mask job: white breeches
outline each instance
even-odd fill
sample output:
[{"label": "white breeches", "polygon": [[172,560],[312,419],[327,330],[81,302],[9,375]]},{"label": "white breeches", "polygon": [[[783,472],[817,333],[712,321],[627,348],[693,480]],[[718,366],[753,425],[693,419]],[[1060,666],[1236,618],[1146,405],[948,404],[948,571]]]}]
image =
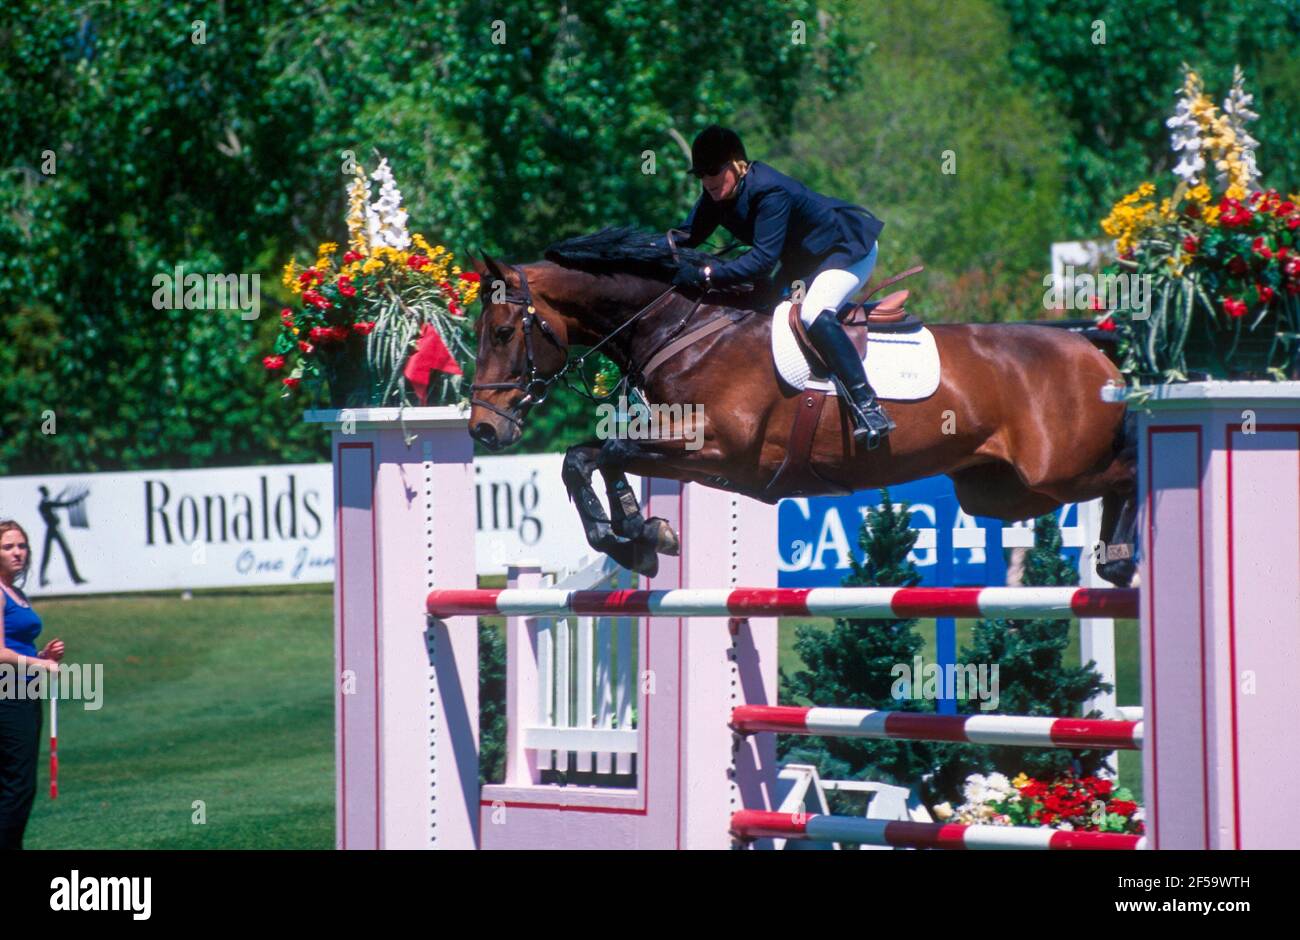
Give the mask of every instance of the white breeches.
[{"label": "white breeches", "polygon": [[835,310],[870,278],[876,264],[878,249],[878,241],[872,248],[868,255],[847,269],[829,269],[818,274],[807,289],[800,312],[800,318],[805,326],[810,325],[820,312],[825,309]]}]

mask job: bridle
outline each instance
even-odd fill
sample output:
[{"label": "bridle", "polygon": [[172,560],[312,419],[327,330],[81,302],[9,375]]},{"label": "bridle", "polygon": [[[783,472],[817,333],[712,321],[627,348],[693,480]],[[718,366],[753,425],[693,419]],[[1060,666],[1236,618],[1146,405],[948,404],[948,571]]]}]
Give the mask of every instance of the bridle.
[{"label": "bridle", "polygon": [[[525,343],[527,376],[526,381],[481,383],[471,384],[471,392],[483,389],[510,389],[523,391],[526,395],[514,406],[512,414],[480,398],[471,397],[471,405],[478,405],[522,427],[522,417],[531,407],[544,401],[549,393],[550,386],[568,367],[568,349],[558,338],[547,321],[537,315],[525,271],[521,268],[517,269],[520,279],[520,290],[508,289],[505,296],[506,303],[512,305],[518,304],[523,306],[522,326]],[[535,323],[537,328],[565,357],[565,366],[548,380],[538,374],[533,342],[533,331]]]},{"label": "bridle", "polygon": [[[580,357],[570,360],[568,348],[557,336],[547,321],[537,314],[524,268],[514,268],[521,278],[518,290],[508,288],[505,297],[506,304],[523,306],[522,327],[525,342],[526,378],[522,381],[508,381],[471,384],[470,390],[507,389],[523,391],[525,395],[508,411],[477,397],[471,397],[471,405],[479,405],[522,428],[522,419],[530,408],[545,401],[552,386],[563,378],[576,366],[580,372],[586,359],[621,332],[634,324],[657,307],[674,293],[674,288],[670,287],[591,347]],[[553,375],[545,378],[539,374],[534,349],[533,332],[535,328],[564,355],[564,365]],[[599,400],[585,389],[566,381],[568,386],[593,401]]]}]

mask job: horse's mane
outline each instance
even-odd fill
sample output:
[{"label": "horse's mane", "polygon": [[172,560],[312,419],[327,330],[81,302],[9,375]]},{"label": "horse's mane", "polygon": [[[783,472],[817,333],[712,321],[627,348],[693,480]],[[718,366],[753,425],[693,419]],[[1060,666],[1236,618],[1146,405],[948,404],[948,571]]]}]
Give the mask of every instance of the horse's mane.
[{"label": "horse's mane", "polygon": [[570,238],[550,245],[545,252],[546,259],[562,266],[597,273],[629,273],[664,281],[671,280],[677,269],[678,260],[702,266],[718,260],[711,255],[693,249],[678,248],[675,260],[663,233],[654,233],[629,226],[605,228],[594,233]]}]

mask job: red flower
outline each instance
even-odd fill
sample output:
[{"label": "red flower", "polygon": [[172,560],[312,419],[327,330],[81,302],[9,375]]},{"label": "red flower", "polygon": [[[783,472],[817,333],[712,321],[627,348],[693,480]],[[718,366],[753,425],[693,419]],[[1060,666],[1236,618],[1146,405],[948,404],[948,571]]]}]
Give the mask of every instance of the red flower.
[{"label": "red flower", "polygon": [[298,387],[301,381],[297,378],[287,377],[282,380],[283,385],[291,389]]},{"label": "red flower", "polygon": [[1201,214],[1200,207],[1194,203],[1189,203],[1185,211],[1185,215],[1190,218],[1199,218]]},{"label": "red flower", "polygon": [[309,268],[299,276],[300,284],[305,286],[314,281],[317,285],[323,281],[323,276],[320,272],[313,268]]},{"label": "red flower", "polygon": [[479,283],[481,279],[479,274],[475,272],[466,272],[458,275],[458,279],[468,282],[475,283]]},{"label": "red flower", "polygon": [[1225,297],[1223,301],[1225,312],[1231,317],[1238,318],[1244,316],[1248,310],[1244,301],[1237,300],[1231,297]]},{"label": "red flower", "polygon": [[454,300],[449,302],[448,307],[449,313],[454,316],[463,316],[463,311]]},{"label": "red flower", "polygon": [[1287,219],[1286,223],[1289,230],[1294,230],[1298,227],[1300,227],[1300,213]]},{"label": "red flower", "polygon": [[1296,210],[1296,205],[1289,200],[1280,203],[1273,211],[1275,215],[1280,218],[1288,215]]},{"label": "red flower", "polygon": [[414,254],[409,256],[406,263],[408,267],[418,270],[432,261],[427,256]]},{"label": "red flower", "polygon": [[[319,344],[326,344],[338,341],[347,337],[347,332],[346,328],[331,327],[314,327],[309,332],[309,338]],[[344,334],[340,337],[337,332],[340,328]]]},{"label": "red flower", "polygon": [[337,283],[340,294],[350,298],[356,296],[356,288],[352,285],[350,276],[344,275],[339,277]]},{"label": "red flower", "polygon": [[331,308],[332,304],[318,292],[314,290],[305,290],[302,295],[305,303],[315,306],[322,310]]},{"label": "red flower", "polygon": [[1272,259],[1272,253],[1263,236],[1259,236],[1252,241],[1252,250],[1266,259]]},{"label": "red flower", "polygon": [[1190,254],[1195,254],[1199,248],[1199,240],[1194,236],[1188,235],[1183,241],[1183,248]]},{"label": "red flower", "polygon": [[1122,816],[1130,816],[1137,810],[1137,805],[1135,802],[1122,800],[1113,800],[1107,806],[1107,811]]},{"label": "red flower", "polygon": [[348,327],[344,326],[331,327],[332,338],[337,342],[342,342],[347,339],[350,331]]},{"label": "red flower", "polygon": [[1300,256],[1286,260],[1284,269],[1287,276],[1293,278],[1300,277]]},{"label": "red flower", "polygon": [[1267,303],[1274,297],[1274,291],[1272,287],[1262,284],[1257,284],[1256,288],[1261,302]]},{"label": "red flower", "polygon": [[1227,266],[1229,272],[1236,276],[1242,276],[1248,271],[1246,260],[1239,256],[1234,256],[1229,262]]},{"label": "red flower", "polygon": [[353,250],[349,250],[343,257],[343,263],[348,264],[362,260],[363,255]]},{"label": "red flower", "polygon": [[289,308],[282,308],[280,315],[283,322],[291,324],[292,322],[293,311]]},{"label": "red flower", "polygon": [[298,341],[298,348],[305,354],[311,354],[315,349],[314,345],[305,341]]},{"label": "red flower", "polygon": [[285,362],[284,356],[278,355],[264,357],[261,362],[267,370],[272,371],[279,370],[284,366]]},{"label": "red flower", "polygon": [[1246,207],[1236,200],[1225,197],[1220,204],[1220,223],[1225,227],[1237,227],[1247,225],[1253,218],[1253,213]]},{"label": "red flower", "polygon": [[1112,316],[1108,315],[1097,323],[1098,328],[1104,331],[1114,331],[1118,328]]},{"label": "red flower", "polygon": [[360,335],[368,335],[373,331],[376,325],[375,321],[360,321],[352,325],[352,331]]}]

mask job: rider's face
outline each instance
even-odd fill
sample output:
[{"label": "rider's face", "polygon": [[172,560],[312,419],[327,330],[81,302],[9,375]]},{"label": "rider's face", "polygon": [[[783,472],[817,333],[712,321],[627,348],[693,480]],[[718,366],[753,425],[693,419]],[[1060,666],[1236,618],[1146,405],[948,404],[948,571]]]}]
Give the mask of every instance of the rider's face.
[{"label": "rider's face", "polygon": [[718,173],[702,176],[701,181],[704,189],[716,203],[732,198],[734,194],[740,178],[734,162],[729,162]]}]

